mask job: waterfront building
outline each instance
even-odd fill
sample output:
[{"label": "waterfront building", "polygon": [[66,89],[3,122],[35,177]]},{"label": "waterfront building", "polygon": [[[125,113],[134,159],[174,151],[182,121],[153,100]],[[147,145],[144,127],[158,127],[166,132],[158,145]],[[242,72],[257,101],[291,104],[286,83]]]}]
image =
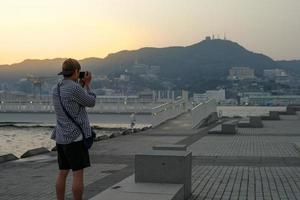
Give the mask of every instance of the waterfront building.
[{"label": "waterfront building", "polygon": [[247,102],[248,105],[265,106],[286,106],[290,104],[300,104],[300,95],[293,95],[275,96],[268,95],[270,96],[252,96],[248,97]]}]

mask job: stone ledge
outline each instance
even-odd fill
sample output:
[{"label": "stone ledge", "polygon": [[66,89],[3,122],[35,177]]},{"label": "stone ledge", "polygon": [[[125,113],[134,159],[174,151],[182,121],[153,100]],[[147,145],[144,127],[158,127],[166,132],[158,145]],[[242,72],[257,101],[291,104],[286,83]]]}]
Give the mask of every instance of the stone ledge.
[{"label": "stone ledge", "polygon": [[167,150],[182,151],[186,151],[187,149],[187,145],[155,145],[157,146],[153,146],[152,149],[155,150]]},{"label": "stone ledge", "polygon": [[222,129],[221,128],[222,125],[220,125],[222,124],[218,125],[208,131],[208,134],[221,134]]},{"label": "stone ledge", "polygon": [[238,127],[241,128],[261,128],[263,127],[263,123],[262,122],[261,117],[255,116],[250,116],[249,119],[243,119],[238,122]]},{"label": "stone ledge", "polygon": [[295,148],[296,148],[299,153],[300,153],[300,142],[296,142],[294,143],[293,144]]},{"label": "stone ledge", "polygon": [[261,119],[264,120],[280,120],[280,112],[278,111],[269,111],[269,115],[267,116],[261,116]]},{"label": "stone ledge", "polygon": [[180,184],[184,184],[184,198],[186,199],[190,197],[191,193],[191,187],[192,165],[192,151],[158,150],[152,150],[146,152],[135,155],[135,182],[140,183],[156,183]]},{"label": "stone ledge", "polygon": [[142,200],[140,199],[147,200],[184,200],[184,195],[183,184],[171,184],[149,183],[135,183],[134,179],[136,178],[132,175],[118,183],[107,189],[101,193],[90,199],[93,200]]},{"label": "stone ledge", "polygon": [[233,135],[238,133],[237,128],[238,120],[234,119],[234,120],[225,121],[224,123],[220,124],[213,128],[208,131],[208,134],[216,134],[229,135]]}]

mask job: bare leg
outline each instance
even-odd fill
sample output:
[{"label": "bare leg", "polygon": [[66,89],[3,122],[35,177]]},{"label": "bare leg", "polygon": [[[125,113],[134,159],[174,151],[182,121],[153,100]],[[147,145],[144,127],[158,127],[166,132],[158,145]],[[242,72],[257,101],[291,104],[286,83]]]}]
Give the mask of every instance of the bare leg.
[{"label": "bare leg", "polygon": [[83,174],[84,170],[82,169],[80,170],[74,171],[73,174],[73,182],[72,189],[74,200],[82,200],[83,192],[84,189],[83,184]]},{"label": "bare leg", "polygon": [[66,179],[68,175],[68,171],[70,170],[59,170],[56,181],[56,190],[57,200],[64,200],[65,198],[65,193]]}]

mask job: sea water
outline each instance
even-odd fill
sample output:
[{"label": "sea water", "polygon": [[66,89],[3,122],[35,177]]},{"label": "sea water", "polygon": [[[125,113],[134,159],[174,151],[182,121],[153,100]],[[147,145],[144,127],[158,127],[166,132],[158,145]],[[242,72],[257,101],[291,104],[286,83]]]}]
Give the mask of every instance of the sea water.
[{"label": "sea water", "polygon": [[[53,130],[55,123],[55,114],[51,113],[0,113],[0,155],[11,153],[19,157],[28,150],[40,147],[45,147],[50,150],[55,146],[55,142],[49,138]],[[89,118],[92,125],[99,128],[96,129],[97,135],[106,134],[104,135],[109,135],[112,133],[121,129],[126,129],[130,127],[131,119],[130,115],[126,114],[89,114]],[[151,115],[136,115],[136,124],[135,128],[140,128],[150,126],[151,122]]]}]

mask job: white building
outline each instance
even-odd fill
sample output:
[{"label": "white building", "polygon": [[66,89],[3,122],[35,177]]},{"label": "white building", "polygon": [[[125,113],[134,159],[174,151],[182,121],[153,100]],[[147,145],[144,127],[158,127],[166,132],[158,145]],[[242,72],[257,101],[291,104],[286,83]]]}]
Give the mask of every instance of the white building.
[{"label": "white building", "polygon": [[130,77],[129,76],[125,74],[121,74],[119,80],[124,81],[129,81],[130,79]]},{"label": "white building", "polygon": [[267,69],[265,70],[264,71],[264,76],[268,78],[283,77],[284,77],[288,76],[285,70],[281,69]]},{"label": "white building", "polygon": [[223,89],[219,89],[221,90],[207,90],[204,94],[200,94],[194,93],[193,96],[193,100],[198,103],[206,101],[210,99],[213,99],[218,103],[225,100],[226,99],[225,96],[225,90]]},{"label": "white building", "polygon": [[229,70],[229,74],[228,79],[231,80],[238,80],[253,79],[257,77],[255,77],[255,73],[254,69],[247,67],[233,67]]}]

